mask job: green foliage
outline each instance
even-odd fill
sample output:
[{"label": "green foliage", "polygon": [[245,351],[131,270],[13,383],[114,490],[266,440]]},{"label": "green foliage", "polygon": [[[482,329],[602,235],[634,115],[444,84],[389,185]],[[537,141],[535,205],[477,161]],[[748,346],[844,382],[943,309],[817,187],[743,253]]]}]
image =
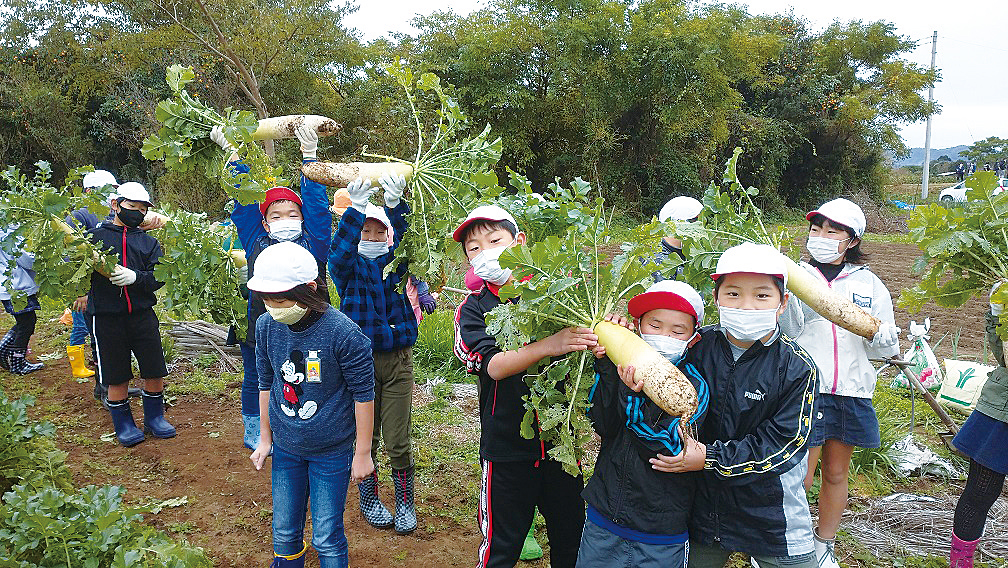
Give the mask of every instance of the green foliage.
[{"label": "green foliage", "polygon": [[451,356],[454,349],[455,332],[454,327],[454,312],[450,310],[440,309],[430,314],[425,314],[423,320],[419,323],[417,340],[413,347],[413,359],[415,365],[429,370],[436,371],[447,365],[457,368],[462,365],[457,359]]},{"label": "green foliage", "polygon": [[1008,139],[1003,139],[995,136],[991,136],[986,139],[976,142],[965,151],[960,154],[978,164],[981,169],[985,162],[994,162],[1003,159],[1008,158]]},{"label": "green foliage", "polygon": [[34,404],[34,397],[26,396],[19,399],[9,399],[4,392],[0,389],[0,495],[19,483],[32,488],[51,487],[69,488],[70,484],[70,474],[64,463],[66,454],[56,449],[51,439],[55,432],[54,426],[49,422],[34,423],[28,416],[27,409]]},{"label": "green foliage", "polygon": [[[988,292],[993,283],[1008,277],[1008,200],[1003,192],[995,197],[991,194],[997,183],[995,173],[980,171],[970,177],[965,204],[948,208],[934,203],[916,208],[908,221],[911,237],[924,253],[913,265],[914,272],[922,274],[920,282],[914,286],[902,290],[899,305],[915,313],[930,300],[943,307],[959,307],[975,295]],[[1008,286],[997,297],[998,302],[1008,302]]]}]

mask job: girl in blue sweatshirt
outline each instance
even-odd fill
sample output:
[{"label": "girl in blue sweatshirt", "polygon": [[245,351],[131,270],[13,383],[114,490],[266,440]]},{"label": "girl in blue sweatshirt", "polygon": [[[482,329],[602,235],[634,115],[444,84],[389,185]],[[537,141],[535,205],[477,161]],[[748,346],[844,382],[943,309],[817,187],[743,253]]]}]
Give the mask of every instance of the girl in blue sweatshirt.
[{"label": "girl in blue sweatshirt", "polygon": [[255,330],[260,412],[260,442],[250,458],[258,470],[272,452],[273,534],[274,568],[303,568],[307,545],[303,540],[307,503],[311,501],[313,534],[311,543],[319,554],[320,568],[348,567],[348,548],[343,522],[346,497],[350,479],[360,482],[374,471],[371,450],[374,404],[374,369],[370,341],[355,323],[327,303],[324,280],[319,279],[318,264],[311,252],[293,242],[282,242],[265,248],[255,261],[254,274],[247,286],[262,297],[267,311],[257,319]]}]

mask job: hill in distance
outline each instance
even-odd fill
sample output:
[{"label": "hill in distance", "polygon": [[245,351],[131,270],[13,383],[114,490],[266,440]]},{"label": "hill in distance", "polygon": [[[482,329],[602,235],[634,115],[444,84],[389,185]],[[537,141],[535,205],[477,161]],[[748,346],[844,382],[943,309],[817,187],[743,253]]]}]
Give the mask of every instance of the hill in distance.
[{"label": "hill in distance", "polygon": [[[897,168],[911,165],[922,166],[924,159],[924,148],[911,148],[909,156],[905,159],[893,161],[893,167]],[[949,157],[953,161],[959,159],[960,153],[967,150],[970,147],[966,145],[960,145],[955,147],[940,149],[931,148],[931,160],[933,161],[944,155]]]}]

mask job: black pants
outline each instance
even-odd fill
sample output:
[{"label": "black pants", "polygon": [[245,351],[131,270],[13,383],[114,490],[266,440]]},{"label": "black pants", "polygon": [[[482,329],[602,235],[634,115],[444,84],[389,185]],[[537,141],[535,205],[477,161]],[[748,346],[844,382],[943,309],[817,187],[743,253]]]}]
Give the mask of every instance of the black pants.
[{"label": "black pants", "polygon": [[36,326],[37,320],[36,310],[39,306],[36,296],[34,294],[28,297],[28,303],[27,307],[19,312],[14,311],[12,302],[8,300],[3,301],[5,309],[8,313],[12,314],[15,320],[15,324],[11,329],[13,336],[12,341],[9,346],[10,349],[23,350],[28,348],[30,337],[34,334]]},{"label": "black pants", "polygon": [[967,482],[957,504],[954,516],[953,532],[960,539],[966,541],[973,541],[979,539],[982,535],[989,511],[1001,493],[1004,485],[1005,475],[997,472],[974,461],[970,460]]},{"label": "black pants", "polygon": [[481,568],[513,568],[518,561],[526,535],[533,521],[536,506],[545,519],[550,550],[550,567],[555,568],[574,568],[585,520],[585,504],[580,494],[584,486],[583,476],[574,477],[564,472],[561,465],[553,460],[509,462],[493,462],[482,460],[483,475],[477,518],[483,537],[477,566]]}]

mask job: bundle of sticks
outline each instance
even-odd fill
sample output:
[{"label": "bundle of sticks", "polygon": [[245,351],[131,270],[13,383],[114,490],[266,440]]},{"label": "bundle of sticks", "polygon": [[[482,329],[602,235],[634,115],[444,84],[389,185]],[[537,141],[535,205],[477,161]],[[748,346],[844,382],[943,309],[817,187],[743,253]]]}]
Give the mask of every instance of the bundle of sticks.
[{"label": "bundle of sticks", "polygon": [[192,358],[206,354],[216,355],[224,366],[233,372],[242,372],[241,353],[239,347],[234,345],[227,346],[228,328],[213,323],[200,320],[194,321],[169,321],[163,323],[168,329],[167,334],[172,337],[176,354],[181,357]]}]

